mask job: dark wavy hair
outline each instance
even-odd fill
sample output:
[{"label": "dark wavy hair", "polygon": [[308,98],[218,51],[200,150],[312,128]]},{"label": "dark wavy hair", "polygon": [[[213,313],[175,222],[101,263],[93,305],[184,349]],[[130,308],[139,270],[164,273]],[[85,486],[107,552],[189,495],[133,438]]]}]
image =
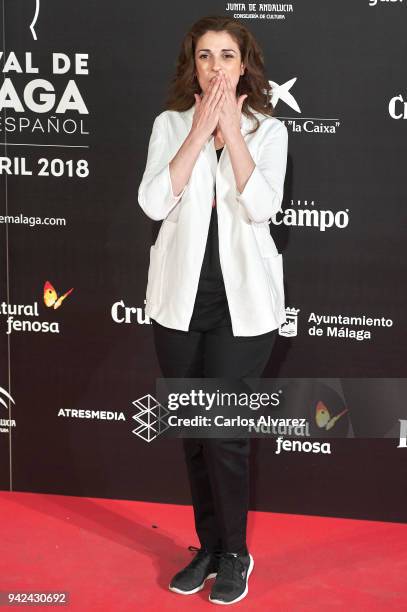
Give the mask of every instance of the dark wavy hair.
[{"label": "dark wavy hair", "polygon": [[222,16],[207,16],[194,23],[184,37],[176,64],[176,72],[170,83],[169,91],[166,103],[166,109],[182,112],[189,109],[195,102],[194,93],[201,94],[201,88],[195,73],[195,50],[198,39],[208,31],[226,31],[234,40],[240,49],[241,59],[245,66],[245,74],[241,75],[236,88],[237,96],[247,94],[242,106],[242,113],[255,121],[255,126],[251,133],[257,130],[260,124],[257,118],[251,111],[249,107],[262,114],[272,116],[274,111],[271,101],[271,94],[272,88],[265,75],[264,57],[261,49],[251,32],[244,26],[236,20]]}]

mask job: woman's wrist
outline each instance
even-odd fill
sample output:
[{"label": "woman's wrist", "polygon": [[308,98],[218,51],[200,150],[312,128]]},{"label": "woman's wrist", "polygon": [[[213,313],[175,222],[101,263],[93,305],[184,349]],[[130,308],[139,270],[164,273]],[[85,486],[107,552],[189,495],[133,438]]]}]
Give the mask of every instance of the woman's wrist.
[{"label": "woman's wrist", "polygon": [[191,128],[187,138],[188,138],[190,142],[195,144],[201,148],[203,147],[207,140],[208,140],[209,136],[205,134],[201,131],[196,128]]}]

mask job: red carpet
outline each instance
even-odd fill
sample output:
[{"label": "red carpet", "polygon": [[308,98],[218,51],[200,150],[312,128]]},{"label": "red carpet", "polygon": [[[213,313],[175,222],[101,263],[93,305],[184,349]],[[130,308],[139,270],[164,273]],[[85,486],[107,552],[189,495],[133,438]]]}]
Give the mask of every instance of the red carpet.
[{"label": "red carpet", "polygon": [[[172,575],[193,557],[187,549],[188,544],[198,545],[194,532],[192,507],[38,494],[1,492],[1,545],[0,591],[15,590],[36,591],[68,591],[70,596],[70,605],[58,608],[82,611],[191,610],[213,610],[222,608],[207,601],[212,580],[208,581],[204,590],[192,596],[177,595],[166,589]],[[227,608],[235,609],[290,612],[340,610],[368,612],[407,610],[406,582],[407,572],[407,526],[402,524],[256,512],[250,512],[248,544],[255,561],[247,598]],[[57,609],[39,605],[33,609]]]}]

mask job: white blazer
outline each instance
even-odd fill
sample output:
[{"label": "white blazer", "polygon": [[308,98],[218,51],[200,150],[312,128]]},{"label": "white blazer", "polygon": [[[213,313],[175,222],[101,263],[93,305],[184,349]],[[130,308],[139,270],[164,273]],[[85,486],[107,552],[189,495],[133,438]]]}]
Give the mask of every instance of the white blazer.
[{"label": "white blazer", "polygon": [[149,143],[146,167],[138,191],[138,202],[147,216],[154,220],[163,220],[156,242],[151,246],[145,309],[147,315],[166,327],[188,331],[194,306],[209,228],[215,181],[216,187],[220,260],[234,336],[254,336],[274,330],[286,321],[282,255],[278,252],[268,227],[270,220],[281,208],[287,160],[288,131],[285,125],[277,118],[255,113],[261,123],[256,132],[246,135],[254,123],[242,113],[241,120],[241,132],[256,165],[241,194],[238,190],[226,144],[217,162],[213,135],[202,148],[187,184],[176,198],[173,193],[168,165],[190,131],[195,105],[183,112],[165,110],[155,118]]}]

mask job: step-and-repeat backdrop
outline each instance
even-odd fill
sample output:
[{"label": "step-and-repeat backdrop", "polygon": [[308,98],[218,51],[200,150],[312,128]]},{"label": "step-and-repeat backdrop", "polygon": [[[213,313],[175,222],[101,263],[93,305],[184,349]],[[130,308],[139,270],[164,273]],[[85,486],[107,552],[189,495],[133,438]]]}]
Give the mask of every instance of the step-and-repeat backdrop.
[{"label": "step-and-repeat backdrop", "polygon": [[183,35],[200,16],[219,14],[235,18],[252,30],[264,52],[267,77],[274,86],[275,114],[288,128],[289,150],[283,209],[268,226],[284,259],[287,322],[281,327],[265,377],[291,379],[299,413],[310,421],[313,439],[293,445],[283,427],[276,435],[252,440],[252,509],[400,521],[406,520],[407,444],[406,224],[407,86],[405,65],[407,1],[371,0],[332,2],[245,3],[172,1],[139,4],[131,1],[4,0],[2,14],[1,79],[0,268],[0,489],[190,504],[190,495],[180,440],[151,434],[152,404],[160,372],[153,344],[152,325],[144,310],[149,252],[161,224],[146,217],[136,200],[154,117],[162,111]]}]

